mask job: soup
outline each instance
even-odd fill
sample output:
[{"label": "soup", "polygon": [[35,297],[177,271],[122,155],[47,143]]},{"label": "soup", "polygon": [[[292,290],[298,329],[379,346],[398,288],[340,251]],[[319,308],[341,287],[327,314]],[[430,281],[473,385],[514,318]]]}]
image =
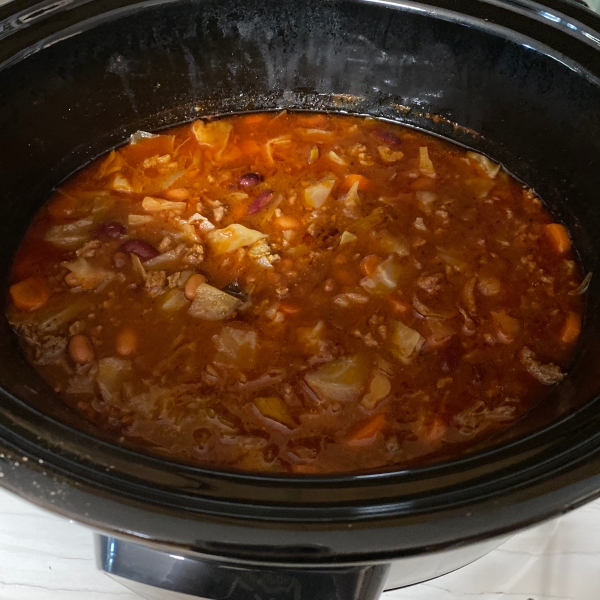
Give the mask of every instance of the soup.
[{"label": "soup", "polygon": [[95,424],[150,452],[213,467],[296,473],[337,473],[405,467],[459,455],[472,445],[509,426],[563,378],[581,329],[582,296],[587,284],[573,258],[568,231],[547,213],[538,197],[486,157],[418,131],[369,118],[284,112],[201,120],[155,135],[138,131],[127,145],[91,163],[57,189],[35,218],[13,262],[8,315],[30,362],[64,400]]}]

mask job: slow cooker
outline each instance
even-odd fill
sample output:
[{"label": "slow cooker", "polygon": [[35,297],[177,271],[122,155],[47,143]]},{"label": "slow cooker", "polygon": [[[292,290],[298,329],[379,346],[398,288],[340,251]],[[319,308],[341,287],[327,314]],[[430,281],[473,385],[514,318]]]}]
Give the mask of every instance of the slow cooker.
[{"label": "slow cooker", "polygon": [[[487,154],[540,194],[555,217],[569,226],[584,272],[600,273],[600,18],[583,6],[563,0],[547,0],[545,5],[527,0],[227,0],[15,0],[0,3],[0,233],[0,271],[5,299],[7,275],[14,252],[29,222],[50,191],[78,167],[125,140],[135,130],[155,130],[202,116],[261,110],[315,110],[370,115],[425,129]],[[463,566],[501,543],[512,532],[568,511],[600,495],[600,277],[595,275],[588,291],[584,331],[567,378],[512,428],[479,445],[460,459],[394,472],[336,476],[277,476],[202,468],[147,455],[98,430],[64,406],[26,362],[0,309],[0,484],[36,504],[89,526],[96,531],[100,567],[150,598],[166,597],[167,591],[209,598],[258,598],[316,600],[377,598],[382,590],[415,583]]]}]

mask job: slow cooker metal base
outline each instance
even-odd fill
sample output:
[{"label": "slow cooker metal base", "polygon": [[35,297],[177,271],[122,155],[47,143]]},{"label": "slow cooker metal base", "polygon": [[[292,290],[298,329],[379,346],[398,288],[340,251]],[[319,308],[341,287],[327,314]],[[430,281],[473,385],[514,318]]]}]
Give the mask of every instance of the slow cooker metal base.
[{"label": "slow cooker metal base", "polygon": [[230,563],[222,560],[159,550],[142,544],[96,534],[95,541],[98,567],[119,582],[148,600],[182,600],[187,599],[222,600],[245,600],[249,598],[279,600],[377,600],[383,591],[407,586],[440,576],[462,567],[483,556],[504,542],[508,538],[496,538],[480,543],[436,553],[398,558],[390,564],[375,563],[362,565],[321,567],[249,565]]}]

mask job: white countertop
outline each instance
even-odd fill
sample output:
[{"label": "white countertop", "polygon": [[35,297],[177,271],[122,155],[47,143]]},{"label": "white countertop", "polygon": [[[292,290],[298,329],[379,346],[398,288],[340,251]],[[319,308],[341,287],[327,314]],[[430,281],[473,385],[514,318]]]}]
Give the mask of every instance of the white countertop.
[{"label": "white countertop", "polygon": [[[560,518],[520,533],[480,560],[453,573],[429,582],[384,594],[382,600],[598,600],[600,596],[600,499]],[[137,596],[95,568],[91,531],[84,527],[40,509],[0,489],[0,600],[141,600]]]}]

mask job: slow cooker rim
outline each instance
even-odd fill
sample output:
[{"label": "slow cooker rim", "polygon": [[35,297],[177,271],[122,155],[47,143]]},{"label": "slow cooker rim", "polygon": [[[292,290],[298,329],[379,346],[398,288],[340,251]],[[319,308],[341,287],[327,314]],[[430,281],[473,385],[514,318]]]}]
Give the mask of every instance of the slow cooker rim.
[{"label": "slow cooker rim", "polygon": [[[342,476],[338,478],[329,476],[317,477],[299,477],[289,476],[277,477],[261,475],[237,473],[231,473],[202,469],[198,467],[190,467],[195,474],[245,480],[259,481],[263,484],[267,482],[289,484],[296,481],[306,485],[313,483],[319,487],[324,481],[340,484],[377,481],[399,476],[402,472]],[[539,441],[542,433],[549,436],[566,423],[571,422],[585,410],[589,410],[591,405],[595,405],[600,399],[596,399],[575,413],[568,415],[565,419],[553,424],[541,432],[536,432],[531,436]],[[135,455],[135,458],[144,462],[157,460],[168,468],[174,465],[181,469],[181,463],[172,463],[163,459],[158,459],[107,443],[113,451],[117,450],[125,456]],[[15,413],[23,414],[48,420],[48,418],[25,404],[20,400],[4,392],[4,397],[14,403]],[[423,470],[412,470],[410,474],[414,476],[428,472],[436,471],[441,467],[450,467],[472,461],[480,455],[466,457],[459,460],[423,468]],[[54,423],[66,429],[65,436],[70,437],[81,438],[82,449],[92,438],[84,433],[73,429],[59,422]],[[19,441],[13,432],[6,433],[3,437],[9,447],[13,441],[15,450],[28,446],[30,440],[23,438]],[[528,436],[506,447],[488,450],[482,456],[488,458],[507,448],[514,448],[526,440],[531,441]],[[6,426],[13,416],[8,414],[6,406],[2,406],[2,416]],[[31,452],[31,459],[46,460]],[[106,444],[100,440],[93,438],[93,442],[97,444]],[[596,450],[600,445],[597,439],[592,449]],[[32,436],[40,434],[39,430],[35,434],[31,431]],[[594,441],[594,436],[590,436],[589,441]],[[19,453],[25,456],[27,451]],[[43,464],[52,464],[50,460]],[[572,458],[582,458],[578,455]],[[581,447],[576,449],[581,452]],[[589,451],[588,447],[585,452]]]}]

